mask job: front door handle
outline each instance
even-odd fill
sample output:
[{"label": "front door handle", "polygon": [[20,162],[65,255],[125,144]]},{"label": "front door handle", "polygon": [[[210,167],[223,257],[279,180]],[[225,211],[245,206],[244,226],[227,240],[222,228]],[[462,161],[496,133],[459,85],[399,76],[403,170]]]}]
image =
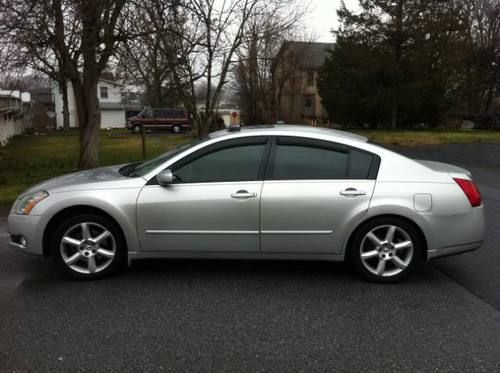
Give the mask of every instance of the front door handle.
[{"label": "front door handle", "polygon": [[231,197],[235,199],[246,199],[253,198],[257,197],[257,193],[251,193],[245,190],[240,190],[236,192],[231,194]]},{"label": "front door handle", "polygon": [[348,197],[353,197],[357,196],[366,195],[366,192],[361,190],[358,190],[354,188],[348,188],[340,192],[340,196],[341,195]]}]

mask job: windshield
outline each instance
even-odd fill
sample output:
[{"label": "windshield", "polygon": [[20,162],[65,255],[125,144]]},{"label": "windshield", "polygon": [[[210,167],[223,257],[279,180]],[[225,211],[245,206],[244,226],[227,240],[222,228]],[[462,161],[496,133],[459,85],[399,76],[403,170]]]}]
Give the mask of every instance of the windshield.
[{"label": "windshield", "polygon": [[172,158],[178,154],[202,142],[201,140],[198,140],[188,144],[184,144],[174,148],[167,152],[153,159],[146,162],[140,163],[136,163],[123,167],[120,171],[121,175],[132,177],[141,177],[152,171],[159,166],[168,160]]}]

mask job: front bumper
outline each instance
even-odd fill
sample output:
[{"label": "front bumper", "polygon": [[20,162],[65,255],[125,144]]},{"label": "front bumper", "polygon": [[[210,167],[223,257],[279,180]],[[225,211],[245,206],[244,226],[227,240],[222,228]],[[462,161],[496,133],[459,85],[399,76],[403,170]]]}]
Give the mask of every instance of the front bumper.
[{"label": "front bumper", "polygon": [[[32,254],[43,255],[43,228],[41,223],[42,219],[42,216],[9,214],[7,225],[7,230],[10,235],[9,246],[15,249],[19,249]],[[26,244],[24,246],[20,241],[20,236],[26,240]]]}]

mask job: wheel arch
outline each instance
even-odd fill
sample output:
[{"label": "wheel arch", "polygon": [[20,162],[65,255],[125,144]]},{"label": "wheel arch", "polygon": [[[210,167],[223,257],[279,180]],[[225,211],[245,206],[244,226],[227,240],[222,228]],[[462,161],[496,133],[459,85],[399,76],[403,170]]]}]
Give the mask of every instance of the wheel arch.
[{"label": "wheel arch", "polygon": [[127,236],[124,231],[118,220],[111,215],[105,211],[99,208],[93,206],[85,205],[76,205],[74,206],[66,207],[58,212],[52,216],[46,225],[43,234],[42,242],[43,254],[44,257],[47,257],[51,255],[50,242],[52,234],[60,222],[69,217],[76,214],[83,214],[87,213],[92,214],[96,214],[104,217],[112,221],[120,230],[127,247],[129,247],[129,243],[127,239]]},{"label": "wheel arch", "polygon": [[346,259],[349,258],[348,252],[351,248],[354,237],[358,230],[362,228],[366,224],[374,220],[382,218],[396,218],[404,221],[409,224],[413,226],[419,235],[422,241],[424,246],[421,254],[421,258],[425,261],[427,261],[428,245],[428,240],[421,226],[414,220],[406,216],[397,214],[384,213],[368,217],[360,222],[352,229],[344,246],[344,256]]}]

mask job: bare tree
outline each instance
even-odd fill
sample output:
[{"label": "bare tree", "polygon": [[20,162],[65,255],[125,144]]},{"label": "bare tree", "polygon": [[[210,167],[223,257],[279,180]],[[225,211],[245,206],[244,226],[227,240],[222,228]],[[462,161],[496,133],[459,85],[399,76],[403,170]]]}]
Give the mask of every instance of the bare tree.
[{"label": "bare tree", "polygon": [[[181,6],[169,14],[168,28],[165,23],[157,25],[163,27],[157,31],[162,33],[162,47],[170,52],[169,65],[178,95],[185,107],[192,113],[198,135],[201,136],[210,130],[212,125],[216,122],[216,110],[221,97],[222,91],[227,82],[230,69],[235,62],[236,52],[243,42],[249,20],[256,15],[255,9],[266,4],[266,0],[230,0],[226,1],[208,0],[194,0],[183,2]],[[202,81],[206,87],[203,105],[197,105],[195,85]]]},{"label": "bare tree", "polygon": [[[2,19],[0,26],[0,34],[1,44],[4,51],[2,60],[4,71],[16,72],[22,74],[31,70],[43,73],[58,84],[63,99],[63,129],[69,129],[69,120],[67,78],[64,73],[61,59],[55,46],[53,37],[54,21],[51,15],[49,3],[42,1],[30,1],[26,2],[14,1],[0,3],[0,12]],[[66,38],[70,40],[73,29],[66,34]]]},{"label": "bare tree", "polygon": [[468,111],[474,113],[485,113],[489,112],[494,96],[500,92],[500,0],[462,0],[464,17],[468,30],[468,49],[469,55],[466,61],[466,86]]},{"label": "bare tree", "polygon": [[239,61],[235,72],[236,80],[236,89],[241,99],[241,105],[245,116],[245,120],[249,123],[267,123],[276,121],[276,108],[282,94],[284,84],[296,66],[297,56],[291,56],[287,53],[289,60],[286,66],[287,72],[282,64],[278,73],[276,59],[286,40],[301,40],[310,37],[301,33],[302,22],[309,12],[309,8],[296,0],[276,0],[267,3],[264,7],[256,9],[256,16],[251,18],[247,26],[247,32],[243,43],[238,52]]},{"label": "bare tree", "polygon": [[18,46],[21,58],[30,61],[30,66],[55,78],[63,88],[67,78],[71,83],[76,103],[79,131],[80,151],[79,168],[90,168],[98,165],[99,130],[100,129],[99,110],[97,102],[97,84],[100,76],[107,66],[108,61],[115,51],[118,44],[126,38],[125,22],[126,14],[126,0],[11,0],[2,3],[2,19],[9,21],[8,32],[12,42]]},{"label": "bare tree", "polygon": [[[127,83],[141,86],[145,88],[144,103],[153,107],[170,106],[176,105],[178,101],[175,94],[175,87],[173,87],[172,76],[168,61],[171,53],[171,48],[163,48],[162,38],[172,39],[168,35],[169,22],[173,19],[168,15],[179,7],[179,2],[174,0],[141,0],[133,3],[129,19],[128,17],[129,28],[134,30],[137,36],[128,40],[120,45],[116,54],[118,61],[116,71],[121,80]],[[156,32],[156,27],[160,28],[163,32]]]}]

